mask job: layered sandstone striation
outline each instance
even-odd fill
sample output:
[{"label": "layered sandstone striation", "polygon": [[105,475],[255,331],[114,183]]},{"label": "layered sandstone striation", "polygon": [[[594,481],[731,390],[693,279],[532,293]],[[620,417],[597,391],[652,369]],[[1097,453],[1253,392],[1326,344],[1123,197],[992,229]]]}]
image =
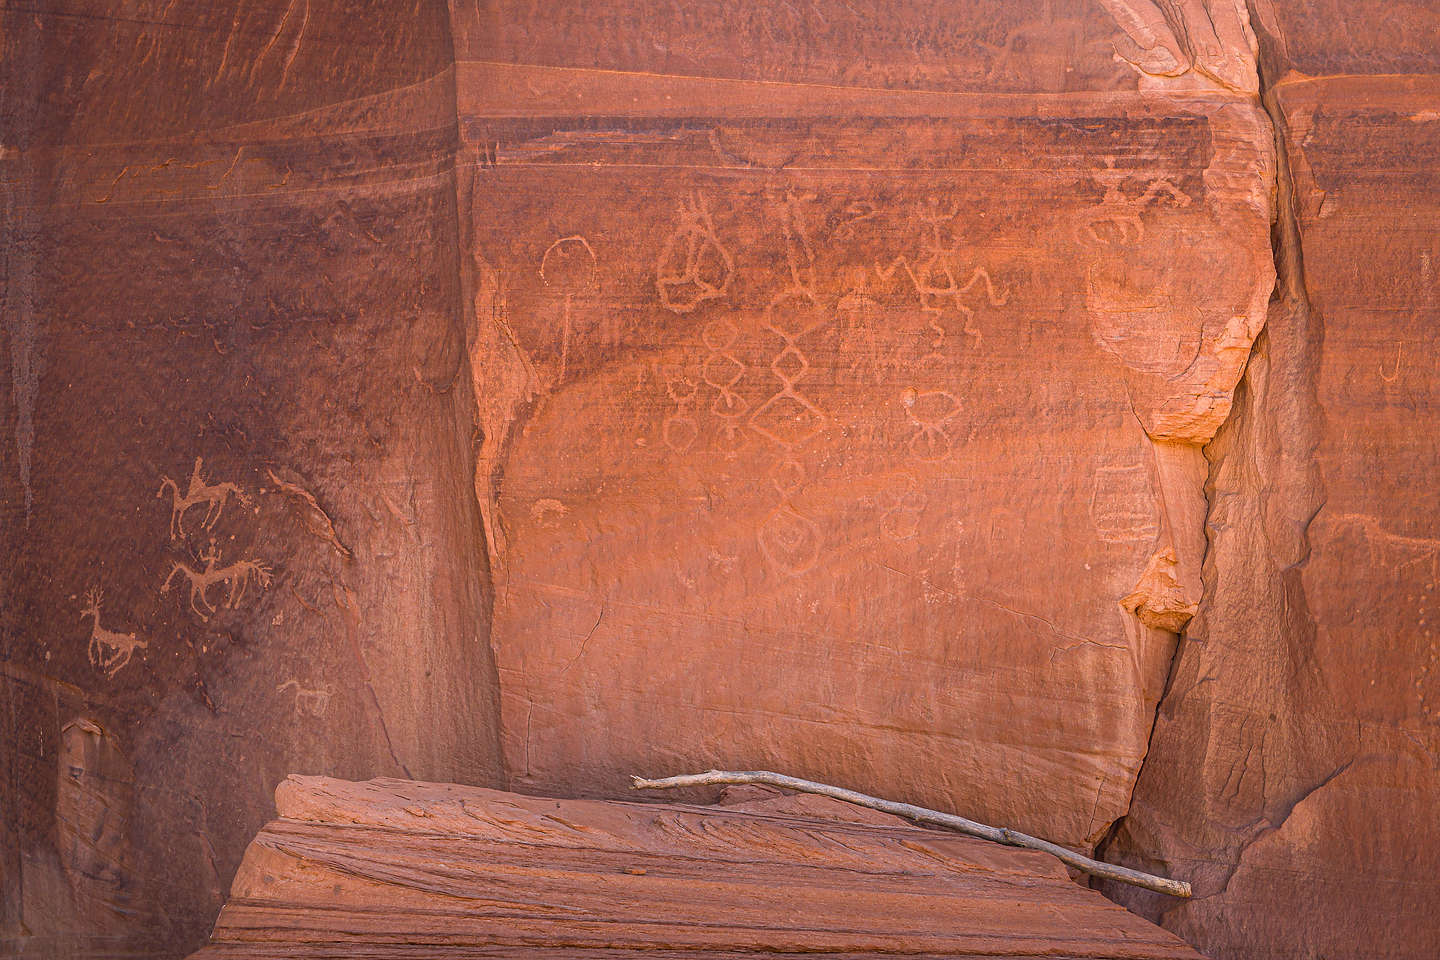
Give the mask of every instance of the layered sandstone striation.
[{"label": "layered sandstone striation", "polygon": [[266,825],[247,852],[210,944],[196,958],[345,957],[620,957],[871,956],[1113,958],[1117,960],[1200,960],[1182,941],[1074,883],[1051,857],[910,826],[897,819],[817,797],[753,797],[717,807],[549,799],[452,785],[381,779],[365,783],[293,776],[276,790],[280,819]]}]

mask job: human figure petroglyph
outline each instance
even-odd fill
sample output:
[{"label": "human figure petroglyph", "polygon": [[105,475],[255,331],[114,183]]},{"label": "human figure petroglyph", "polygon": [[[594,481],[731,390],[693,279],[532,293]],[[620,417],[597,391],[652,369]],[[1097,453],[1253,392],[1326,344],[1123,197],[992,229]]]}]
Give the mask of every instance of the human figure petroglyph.
[{"label": "human figure petroglyph", "polygon": [[598,262],[593,249],[584,236],[572,235],[555,240],[542,256],[539,272],[540,279],[548,286],[557,286],[563,297],[561,360],[557,383],[564,382],[568,366],[568,355],[572,329],[572,303],[574,298],[592,287],[595,281]]},{"label": "human figure petroglyph", "polygon": [[677,212],[679,223],[665,243],[656,264],[656,288],[661,303],[668,309],[678,314],[687,313],[706,301],[725,296],[734,272],[734,262],[716,234],[706,203],[699,193],[679,201]]},{"label": "human figure petroglyph", "polygon": [[218,520],[229,497],[233,495],[243,504],[248,506],[253,502],[237,485],[227,482],[212,484],[206,482],[201,476],[202,458],[197,456],[186,493],[182,496],[176,483],[170,478],[162,475],[162,482],[156,498],[163,498],[168,486],[172,499],[172,510],[170,536],[173,541],[185,535],[183,523],[186,512],[192,508],[201,504],[206,505],[206,513],[201,525],[207,530],[212,529]]},{"label": "human figure petroglyph", "polygon": [[149,641],[137,638],[135,634],[124,634],[106,629],[101,625],[101,607],[103,600],[103,591],[98,588],[93,588],[85,594],[85,606],[80,616],[82,621],[87,617],[92,618],[92,629],[87,652],[91,663],[112,678],[129,663],[136,649],[145,650]]},{"label": "human figure petroglyph", "polygon": [[1091,245],[1106,246],[1129,246],[1144,240],[1144,225],[1140,214],[1152,204],[1167,199],[1179,208],[1188,207],[1192,200],[1167,177],[1153,178],[1139,196],[1133,198],[1127,197],[1122,188],[1126,181],[1136,178],[1137,174],[1130,171],[1115,169],[1115,157],[1106,157],[1104,169],[1092,172],[1091,178],[1105,190],[1100,204],[1086,213],[1081,224],[1081,239]]},{"label": "human figure petroglyph", "polygon": [[[937,335],[931,343],[931,351],[921,361],[944,359],[941,350],[947,335],[937,319],[951,305],[962,317],[963,331],[974,338],[977,347],[983,338],[981,331],[973,325],[975,310],[963,299],[982,282],[988,303],[996,308],[1008,302],[1009,292],[998,288],[984,265],[962,261],[960,243],[954,240],[947,246],[942,238],[942,225],[953,221],[959,212],[958,205],[944,210],[938,198],[931,198],[929,209],[916,211],[918,218],[925,224],[926,232],[920,256],[913,261],[907,256],[896,257],[887,265],[876,264],[875,269],[881,279],[888,280],[902,267],[919,301],[922,310],[937,317],[930,325]],[[968,268],[968,279],[961,281]]]},{"label": "human figure petroglyph", "polygon": [[221,555],[212,538],[208,548],[199,558],[206,565],[198,571],[182,561],[176,561],[161,587],[161,593],[167,593],[176,575],[183,575],[190,583],[190,607],[204,621],[220,609],[208,600],[208,593],[215,585],[228,586],[228,593],[220,605],[233,610],[243,598],[251,581],[256,581],[260,590],[269,585],[271,578],[270,568],[262,562],[242,559],[220,567]]}]

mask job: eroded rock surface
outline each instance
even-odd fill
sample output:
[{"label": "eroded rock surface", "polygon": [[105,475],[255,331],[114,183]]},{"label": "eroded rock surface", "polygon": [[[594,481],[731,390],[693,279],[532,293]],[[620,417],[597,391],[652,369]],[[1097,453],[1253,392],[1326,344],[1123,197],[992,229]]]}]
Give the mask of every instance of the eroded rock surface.
[{"label": "eroded rock surface", "polygon": [[1070,881],[1061,865],[1048,856],[927,830],[823,798],[774,797],[715,807],[547,799],[474,788],[395,780],[355,783],[319,778],[291,778],[277,790],[278,819],[266,826],[249,849],[209,946],[197,958],[346,957],[619,957],[637,955],[726,957],[923,955],[929,957],[1105,957],[1117,960],[1199,960],[1180,940]]},{"label": "eroded rock surface", "polygon": [[1115,890],[1116,895],[1214,956],[1432,958],[1440,948],[1440,827],[1434,814],[1440,791],[1440,644],[1440,533],[1435,510],[1440,441],[1435,276],[1440,104],[1440,16],[1417,7],[1280,2],[1258,5],[1269,97],[1288,154],[1276,247],[1282,282],[1230,422],[1211,447],[1206,595],[1179,656],[1130,812],[1107,851],[1136,864],[1163,864],[1196,883],[1196,901],[1179,905]]},{"label": "eroded rock surface", "polygon": [[1440,953],[1437,595],[1435,286],[1440,14],[1424,5],[1321,0],[976,0],[543,4],[254,0],[199,4],[41,0],[0,10],[0,252],[4,266],[0,433],[0,951],[30,956],[179,955],[200,942],[279,779],[293,771],[460,780],[564,794],[619,795],[629,774],[762,765],[967,814],[1193,880],[1200,896],[1186,905],[1109,891],[1216,957],[1431,957]]}]

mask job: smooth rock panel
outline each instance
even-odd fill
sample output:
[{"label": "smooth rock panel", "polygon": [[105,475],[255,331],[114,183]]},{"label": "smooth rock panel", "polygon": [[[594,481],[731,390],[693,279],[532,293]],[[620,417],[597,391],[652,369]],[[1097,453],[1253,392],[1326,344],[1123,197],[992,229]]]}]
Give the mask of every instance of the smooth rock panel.
[{"label": "smooth rock panel", "polygon": [[[1199,449],[1224,419],[1274,282],[1269,237],[1273,139],[1259,103],[1244,13],[1214,14],[1231,43],[1200,57],[1181,50],[1164,70],[1117,37],[1155,45],[1160,30],[1112,4],[1107,48],[1075,47],[1076,64],[1098,57],[1129,72],[1123,83],[1083,71],[1056,90],[1034,75],[1005,97],[929,77],[893,49],[905,71],[881,88],[821,68],[827,57],[864,59],[818,27],[796,36],[773,74],[704,55],[706,30],[732,27],[734,17],[699,8],[682,27],[692,59],[627,58],[623,41],[648,29],[618,2],[557,18],[555,24],[487,33],[457,10],[457,102],[466,154],[461,188],[472,362],[484,436],[477,485],[498,585],[493,637],[502,681],[505,755],[516,789],[614,794],[631,774],[723,767],[775,768],[1005,823],[1084,847],[1125,811],[1174,645],[1200,596],[1205,466]],[[981,22],[1018,30],[1027,11],[990,4],[949,38],[957,62]],[[588,36],[612,16],[619,29],[563,58],[545,36]]]}]

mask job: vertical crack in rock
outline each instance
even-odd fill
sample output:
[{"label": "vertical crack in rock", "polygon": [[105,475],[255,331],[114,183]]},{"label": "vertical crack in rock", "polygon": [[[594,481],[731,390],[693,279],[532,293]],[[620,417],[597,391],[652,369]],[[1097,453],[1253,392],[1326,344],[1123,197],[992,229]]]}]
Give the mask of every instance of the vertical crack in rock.
[{"label": "vertical crack in rock", "polygon": [[1280,828],[1298,804],[1350,768],[1355,758],[1339,761],[1309,741],[1295,720],[1303,705],[1325,697],[1312,661],[1315,632],[1301,575],[1310,554],[1308,532],[1326,497],[1314,457],[1324,421],[1315,386],[1324,326],[1308,300],[1283,113],[1277,101],[1270,65],[1278,40],[1264,30],[1263,9],[1248,8],[1257,29],[1257,90],[1273,136],[1275,155],[1275,213],[1269,244],[1276,280],[1264,330],[1257,337],[1228,419],[1206,446],[1204,595],[1176,653],[1128,813],[1114,824],[1098,852],[1111,861],[1181,875],[1196,887],[1194,901],[1176,902],[1102,885],[1108,896],[1181,935],[1212,957],[1238,956],[1210,901],[1224,894],[1247,848]]},{"label": "vertical crack in rock", "polygon": [[[1174,301],[1168,315],[1136,314],[1135,264],[1127,264],[1111,278],[1093,271],[1087,278],[1087,301],[1100,343],[1123,362],[1132,407],[1151,444],[1162,526],[1156,549],[1132,590],[1120,600],[1134,647],[1169,645],[1168,667],[1159,688],[1151,687],[1145,702],[1155,704],[1149,736],[1131,784],[1133,790],[1153,744],[1161,705],[1171,688],[1184,634],[1202,601],[1207,553],[1207,463],[1204,450],[1231,414],[1235,393],[1265,322],[1275,280],[1271,236],[1275,177],[1274,134],[1259,101],[1258,46],[1244,6],[1227,0],[1204,0],[1164,9],[1146,0],[1101,0],[1123,32],[1116,39],[1116,53],[1140,73],[1140,90],[1163,95],[1177,112],[1206,117],[1211,131],[1212,159],[1204,174],[1204,209],[1184,211],[1174,225],[1161,223],[1152,242],[1168,260],[1186,248],[1186,271],[1200,279],[1191,286],[1166,292]],[[1160,368],[1156,359],[1166,346],[1190,337],[1198,338],[1193,360],[1181,369]],[[1115,837],[1123,816],[1105,830],[1097,848],[1105,849]],[[1188,208],[1190,197],[1176,198],[1176,203]]]}]

